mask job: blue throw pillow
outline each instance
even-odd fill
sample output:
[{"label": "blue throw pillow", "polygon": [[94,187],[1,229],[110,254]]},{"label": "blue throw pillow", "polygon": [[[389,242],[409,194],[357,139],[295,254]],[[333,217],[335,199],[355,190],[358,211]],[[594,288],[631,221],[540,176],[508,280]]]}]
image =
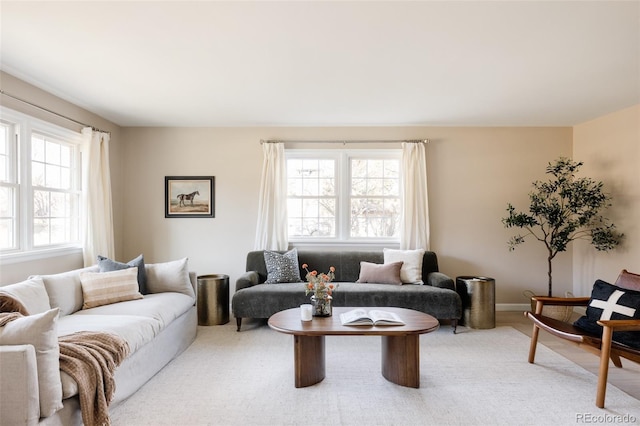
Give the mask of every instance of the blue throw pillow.
[{"label": "blue throw pillow", "polygon": [[143,255],[141,253],[138,257],[126,263],[118,262],[102,256],[98,254],[98,265],[100,268],[100,272],[110,272],[134,267],[138,267],[137,278],[140,293],[144,295],[148,294],[146,282],[147,281]]},{"label": "blue throw pillow", "polygon": [[265,283],[280,283],[301,282],[298,260],[297,249],[295,248],[283,254],[272,251],[264,251],[264,258],[267,271],[267,278]]},{"label": "blue throw pillow", "polygon": [[[619,320],[640,319],[640,292],[621,288],[605,282],[601,280],[597,280],[594,284],[589,304],[586,311],[586,315],[577,320],[574,325],[598,336],[602,336],[602,327],[596,323],[599,320]],[[626,332],[615,332],[613,335],[613,340],[624,345],[640,349],[640,332],[636,331],[630,331]]]}]

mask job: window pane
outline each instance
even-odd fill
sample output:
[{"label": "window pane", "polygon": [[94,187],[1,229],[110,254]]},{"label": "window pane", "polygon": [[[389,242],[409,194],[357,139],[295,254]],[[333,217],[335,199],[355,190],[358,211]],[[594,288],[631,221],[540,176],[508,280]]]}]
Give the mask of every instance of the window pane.
[{"label": "window pane", "polygon": [[33,204],[33,209],[34,217],[38,218],[47,217],[49,216],[50,206],[49,195],[49,191],[34,191]]},{"label": "window pane", "polygon": [[4,219],[3,217],[0,221],[0,249],[10,249],[15,248],[14,241],[14,219]]},{"label": "window pane", "polygon": [[54,142],[46,141],[45,144],[45,161],[50,164],[60,165],[60,145]]},{"label": "window pane", "polygon": [[50,243],[53,244],[58,244],[66,242],[70,240],[69,231],[69,227],[70,221],[67,219],[62,218],[62,219],[50,219],[51,232]]},{"label": "window pane", "polygon": [[335,176],[335,161],[333,160],[320,160],[319,163],[319,175],[320,177],[329,178],[334,178]]},{"label": "window pane", "polygon": [[303,180],[298,178],[288,178],[288,195],[302,196],[302,188]]},{"label": "window pane", "polygon": [[43,163],[32,162],[32,184],[35,186],[45,186],[45,167]]},{"label": "window pane", "polygon": [[321,178],[323,179],[319,179],[318,186],[319,184],[319,191],[320,195],[325,196],[331,196],[335,194],[335,183],[334,179],[330,178]]},{"label": "window pane", "polygon": [[8,165],[9,158],[5,155],[0,155],[0,181],[7,182],[9,182],[9,178],[8,173],[9,172]]},{"label": "window pane", "polygon": [[34,246],[40,246],[49,244],[49,219],[35,219],[34,221],[33,238]]},{"label": "window pane", "polygon": [[50,198],[50,216],[59,218],[67,216],[68,212],[68,201],[65,193],[51,193]]},{"label": "window pane", "polygon": [[51,165],[45,165],[45,186],[52,188],[60,188],[60,175],[61,175],[59,166]]},{"label": "window pane", "polygon": [[70,147],[65,145],[60,145],[60,165],[66,167],[70,167],[71,165],[72,155],[72,151]]},{"label": "window pane", "polygon": [[0,217],[5,218],[14,216],[14,189],[7,187],[0,187]]},{"label": "window pane", "polygon": [[15,231],[16,222],[15,211],[15,188],[0,187],[0,249],[9,249],[16,248]]},{"label": "window pane", "polygon": [[40,136],[34,135],[32,138],[32,160],[34,161],[45,162],[45,143],[44,139]]},{"label": "window pane", "polygon": [[318,196],[319,194],[319,184],[318,179],[304,179],[302,183],[302,194],[305,196]]}]

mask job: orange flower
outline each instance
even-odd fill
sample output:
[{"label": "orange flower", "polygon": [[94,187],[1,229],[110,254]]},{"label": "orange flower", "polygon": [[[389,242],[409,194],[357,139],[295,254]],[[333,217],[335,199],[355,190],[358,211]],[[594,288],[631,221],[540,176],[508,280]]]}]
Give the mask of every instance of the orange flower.
[{"label": "orange flower", "polygon": [[313,270],[315,271],[311,271],[310,274],[310,275],[315,277],[317,275],[317,271]]},{"label": "orange flower", "polygon": [[308,267],[308,266],[306,263],[302,265],[303,270],[304,269],[307,269]]},{"label": "orange flower", "polygon": [[329,269],[330,272],[335,272],[335,267],[331,266]]}]

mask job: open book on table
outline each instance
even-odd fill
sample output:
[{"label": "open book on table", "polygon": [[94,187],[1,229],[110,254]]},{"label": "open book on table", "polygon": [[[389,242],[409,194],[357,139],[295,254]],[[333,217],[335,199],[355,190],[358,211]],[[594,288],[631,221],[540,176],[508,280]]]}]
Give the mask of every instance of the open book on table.
[{"label": "open book on table", "polygon": [[356,309],[340,314],[340,317],[342,325],[405,325],[404,321],[399,316],[392,312],[381,310],[375,310]]}]

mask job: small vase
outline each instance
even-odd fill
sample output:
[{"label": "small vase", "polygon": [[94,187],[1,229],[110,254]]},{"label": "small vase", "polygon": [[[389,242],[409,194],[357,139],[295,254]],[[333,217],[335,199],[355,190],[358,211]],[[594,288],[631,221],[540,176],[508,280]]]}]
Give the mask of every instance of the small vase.
[{"label": "small vase", "polygon": [[324,297],[317,297],[314,295],[310,297],[313,305],[312,315],[316,317],[328,317],[332,315],[332,297],[328,295]]}]

